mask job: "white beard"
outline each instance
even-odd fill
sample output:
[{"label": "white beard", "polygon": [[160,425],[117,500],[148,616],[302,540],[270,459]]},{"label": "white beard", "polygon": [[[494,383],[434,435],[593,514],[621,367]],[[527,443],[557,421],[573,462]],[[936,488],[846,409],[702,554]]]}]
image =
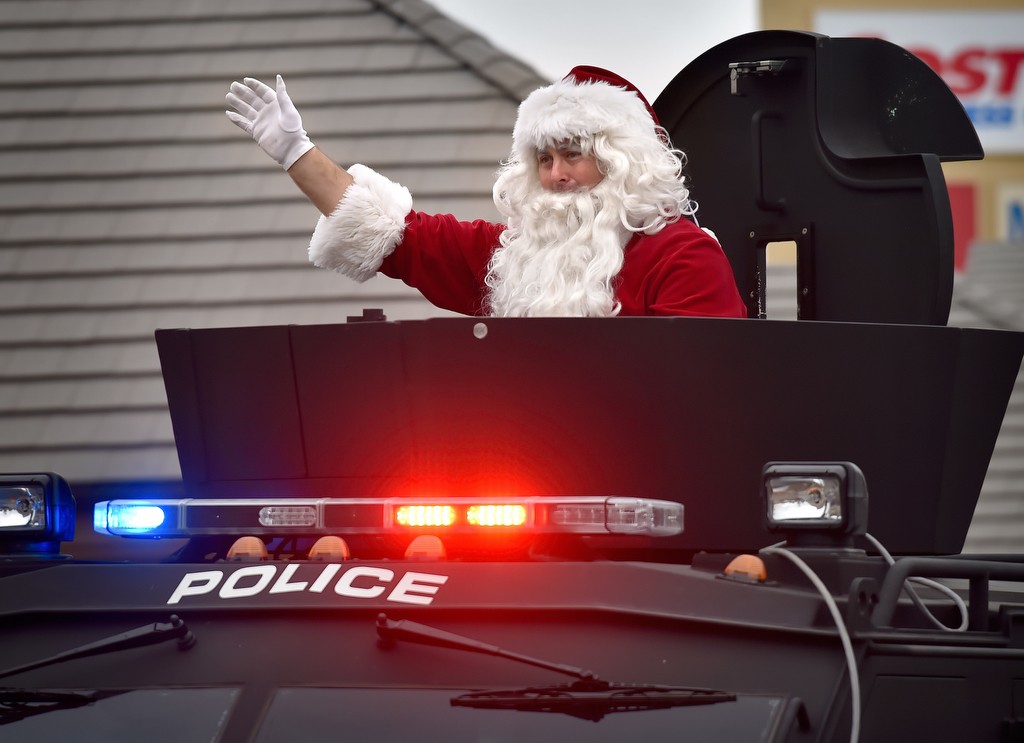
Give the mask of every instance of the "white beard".
[{"label": "white beard", "polygon": [[490,314],[500,317],[603,317],[616,315],[621,309],[614,296],[613,281],[622,268],[625,245],[631,234],[622,224],[620,207],[606,179],[592,189],[565,193],[540,190],[509,219],[509,228],[502,234],[501,245],[492,256],[486,279]]}]

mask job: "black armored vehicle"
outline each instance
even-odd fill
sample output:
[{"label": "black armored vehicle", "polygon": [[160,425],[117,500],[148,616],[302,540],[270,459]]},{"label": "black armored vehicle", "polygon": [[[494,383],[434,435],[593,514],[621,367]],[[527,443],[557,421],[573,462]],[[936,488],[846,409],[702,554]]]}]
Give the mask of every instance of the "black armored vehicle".
[{"label": "black armored vehicle", "polygon": [[[184,498],[127,497],[96,504],[92,523],[110,544],[110,561],[74,559],[75,503],[67,483],[56,473],[14,473],[0,478],[0,740],[527,742],[531,741],[1007,741],[1024,739],[1024,563],[1013,557],[960,554],[1024,349],[1020,333],[947,327],[952,285],[952,227],[940,161],[982,157],[978,140],[960,104],[926,65],[891,43],[790,32],[758,32],[717,45],[681,72],[654,106],[684,151],[703,223],[714,227],[729,256],[751,318],[446,319],[394,323],[373,312],[338,325],[159,330],[156,334],[183,479]],[[775,243],[792,243],[797,255],[797,321],[765,318],[766,252]],[[124,559],[117,549],[144,539],[169,540],[160,559]]]}]

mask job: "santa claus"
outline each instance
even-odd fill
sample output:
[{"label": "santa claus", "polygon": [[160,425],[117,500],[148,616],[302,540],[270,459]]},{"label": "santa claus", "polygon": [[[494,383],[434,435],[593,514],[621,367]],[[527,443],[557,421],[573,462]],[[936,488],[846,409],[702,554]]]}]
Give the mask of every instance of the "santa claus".
[{"label": "santa claus", "polygon": [[695,210],[682,174],[683,154],[672,147],[649,104],[634,86],[608,70],[579,66],[560,81],[531,93],[519,108],[510,156],[499,170],[493,190],[494,201],[506,223],[463,222],[450,215],[432,215],[415,210],[409,190],[360,164],[343,170],[311,143],[279,75],[276,90],[253,78],[231,84],[228,117],[278,161],[322,213],[308,248],[312,262],[363,282],[378,272],[407,282],[437,306],[465,314],[514,317],[648,315],[746,316],[727,258],[712,234],[696,225]]}]

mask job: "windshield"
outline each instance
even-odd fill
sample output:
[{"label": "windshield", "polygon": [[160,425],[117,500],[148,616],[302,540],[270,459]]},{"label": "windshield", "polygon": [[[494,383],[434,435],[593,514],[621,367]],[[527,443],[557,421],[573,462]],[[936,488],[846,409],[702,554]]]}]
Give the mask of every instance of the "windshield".
[{"label": "windshield", "polygon": [[621,743],[638,739],[650,743],[689,741],[774,741],[787,703],[780,697],[741,695],[731,704],[622,712],[608,715],[595,722],[560,713],[453,707],[449,700],[470,690],[465,689],[325,688],[281,688],[276,694],[256,739],[257,743],[275,743],[292,740],[367,743],[414,740],[418,743],[566,743]]},{"label": "windshield", "polygon": [[85,704],[61,702],[54,699],[71,699],[74,695],[91,696],[91,690],[8,690],[0,698],[0,743],[31,740],[94,740],[109,743],[137,743],[140,739],[150,743],[180,743],[184,741],[216,741],[238,695],[238,688],[219,687],[215,688],[171,688],[139,689],[99,693]]}]

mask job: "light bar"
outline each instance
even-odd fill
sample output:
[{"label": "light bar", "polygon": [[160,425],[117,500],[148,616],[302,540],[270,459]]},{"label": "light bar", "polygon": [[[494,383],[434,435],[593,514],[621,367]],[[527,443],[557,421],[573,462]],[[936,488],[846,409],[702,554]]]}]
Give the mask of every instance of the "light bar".
[{"label": "light bar", "polygon": [[0,474],[0,554],[56,555],[60,550],[60,542],[72,540],[74,536],[75,518],[75,503],[69,487],[64,479],[55,473],[33,473],[29,474]]},{"label": "light bar", "polygon": [[532,533],[627,534],[669,537],[683,532],[683,505],[675,502],[640,498],[589,496],[569,497],[545,496],[539,497],[496,499],[449,499],[396,498],[382,499],[332,498],[312,499],[124,499],[99,502],[94,506],[94,529],[100,533],[127,537],[174,538],[201,535],[329,535],[433,532],[439,534]]}]

